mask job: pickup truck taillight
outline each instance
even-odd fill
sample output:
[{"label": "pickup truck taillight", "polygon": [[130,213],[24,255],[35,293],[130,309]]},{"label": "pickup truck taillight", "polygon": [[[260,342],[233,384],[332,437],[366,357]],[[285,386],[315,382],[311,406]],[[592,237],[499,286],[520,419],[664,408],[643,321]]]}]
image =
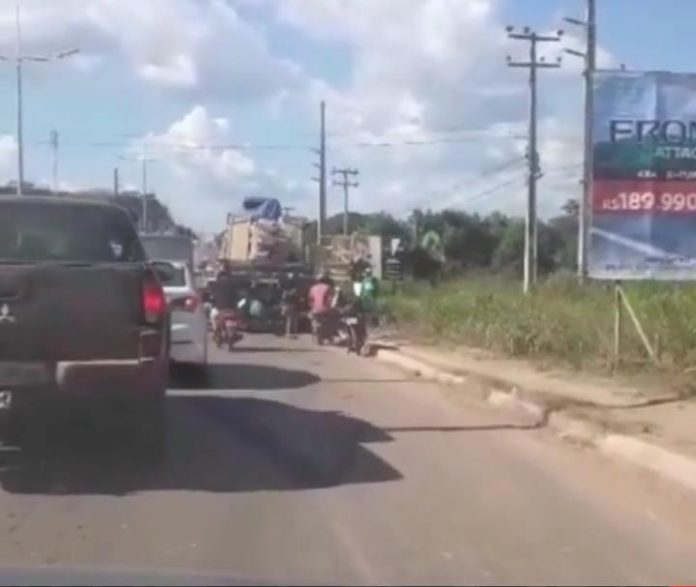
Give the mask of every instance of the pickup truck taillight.
[{"label": "pickup truck taillight", "polygon": [[200,299],[194,295],[173,299],[170,303],[170,308],[173,310],[179,310],[194,313],[198,308],[200,303]]},{"label": "pickup truck taillight", "polygon": [[167,305],[165,295],[161,285],[155,278],[147,278],[143,284],[142,297],[142,307],[145,321],[150,324],[155,324],[162,321],[166,313]]}]

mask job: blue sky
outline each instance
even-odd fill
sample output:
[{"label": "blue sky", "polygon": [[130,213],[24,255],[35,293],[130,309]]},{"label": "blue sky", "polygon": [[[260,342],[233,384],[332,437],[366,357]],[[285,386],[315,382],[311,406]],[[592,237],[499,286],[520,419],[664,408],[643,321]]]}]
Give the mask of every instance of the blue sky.
[{"label": "blue sky", "polygon": [[[558,27],[562,15],[583,16],[582,0],[146,0],[23,0],[25,51],[40,53],[80,46],[81,56],[67,62],[29,65],[25,71],[27,172],[30,181],[50,181],[49,131],[56,128],[61,134],[60,181],[67,187],[109,187],[113,168],[118,165],[127,186],[139,187],[139,165],[119,160],[119,156],[135,157],[144,139],[152,152],[151,183],[182,219],[199,228],[213,229],[249,194],[275,195],[309,215],[313,214],[316,186],[311,182],[313,154],[307,149],[316,143],[318,101],[324,98],[329,104],[330,165],[356,165],[362,170],[361,189],[355,194],[354,207],[367,211],[386,209],[402,215],[414,206],[454,206],[483,212],[498,208],[517,214],[522,208],[524,136],[526,101],[524,73],[505,68],[504,55],[523,49],[504,42],[504,24],[529,25],[547,31]],[[611,66],[625,62],[630,68],[687,71],[693,67],[693,24],[696,20],[696,4],[687,0],[599,0],[599,33],[603,60]],[[545,214],[552,214],[564,200],[577,194],[577,164],[581,159],[581,65],[568,57],[563,72],[545,72],[542,83],[542,163],[550,173],[542,185],[541,206]],[[14,69],[0,63],[0,182],[14,179]],[[0,53],[11,53],[13,3],[8,0],[0,8]],[[295,146],[287,150],[208,150],[199,147],[242,144]],[[510,189],[479,195],[518,178]],[[392,143],[384,148],[366,147],[365,143]],[[412,141],[433,143],[419,147],[403,145]],[[566,42],[578,47],[582,40],[570,37]],[[505,166],[499,174],[483,172]],[[329,205],[338,210],[338,196]]]}]

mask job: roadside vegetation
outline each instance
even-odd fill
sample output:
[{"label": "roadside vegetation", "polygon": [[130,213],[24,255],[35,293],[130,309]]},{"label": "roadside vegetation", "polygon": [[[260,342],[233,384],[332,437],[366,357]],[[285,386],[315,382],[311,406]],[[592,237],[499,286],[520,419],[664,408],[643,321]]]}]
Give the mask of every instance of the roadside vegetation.
[{"label": "roadside vegetation", "polygon": [[[522,295],[519,281],[497,276],[474,274],[432,286],[415,282],[404,284],[398,293],[385,298],[385,312],[407,333],[429,343],[474,346],[511,356],[556,362],[579,369],[610,371],[616,367],[614,357],[614,293],[611,285],[594,283],[580,286],[572,275],[559,273],[542,280],[535,291],[529,296]],[[643,324],[647,334],[659,350],[664,368],[681,371],[696,365],[696,288],[686,285],[680,286],[642,283],[625,285],[625,290]],[[650,366],[644,349],[629,319],[625,316],[622,345],[622,368],[632,370]]]},{"label": "roadside vegetation", "polygon": [[[425,211],[415,209],[406,221],[398,220],[388,214],[351,215],[351,229],[402,240],[406,246],[403,263],[407,280],[399,286],[398,294],[384,296],[384,313],[404,334],[429,344],[478,347],[509,356],[531,359],[537,362],[599,372],[643,373],[655,370],[628,316],[624,311],[621,363],[617,365],[614,354],[614,292],[612,284],[592,282],[580,286],[574,275],[576,260],[578,209],[577,200],[568,200],[555,216],[539,224],[539,284],[532,295],[522,296],[521,289],[524,242],[524,220],[496,212],[483,216],[459,210]],[[660,354],[659,374],[675,373],[686,382],[696,370],[696,286],[682,285],[642,282],[624,284],[624,289],[651,342]],[[341,232],[342,215],[329,218],[328,232]],[[434,232],[440,237],[437,247],[428,247],[423,236]]]}]

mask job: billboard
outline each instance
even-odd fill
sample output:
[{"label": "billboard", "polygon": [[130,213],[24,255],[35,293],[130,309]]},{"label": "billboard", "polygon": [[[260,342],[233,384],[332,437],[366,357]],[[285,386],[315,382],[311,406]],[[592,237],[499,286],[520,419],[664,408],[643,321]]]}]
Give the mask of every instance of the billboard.
[{"label": "billboard", "polygon": [[592,278],[618,280],[696,280],[696,75],[659,72],[597,72],[594,82],[595,108],[593,124],[593,168],[589,260],[589,273]]}]

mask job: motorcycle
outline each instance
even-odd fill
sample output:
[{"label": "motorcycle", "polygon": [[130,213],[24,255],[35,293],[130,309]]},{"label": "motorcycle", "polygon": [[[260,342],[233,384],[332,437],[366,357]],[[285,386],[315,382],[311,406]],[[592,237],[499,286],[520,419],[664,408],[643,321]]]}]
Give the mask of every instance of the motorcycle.
[{"label": "motorcycle", "polygon": [[331,328],[333,321],[329,313],[324,314],[317,314],[312,317],[312,328],[315,340],[318,345],[322,346],[328,342],[331,342],[333,338],[332,328]]},{"label": "motorcycle", "polygon": [[240,333],[241,327],[241,322],[237,312],[231,311],[223,311],[216,317],[216,321],[213,336],[214,341],[218,349],[225,347],[231,352],[235,344],[241,340],[244,336]]},{"label": "motorcycle", "polygon": [[367,348],[367,334],[366,321],[364,315],[359,308],[354,305],[351,305],[340,311],[338,326],[337,330],[340,338],[345,341],[348,352],[352,352],[360,356],[364,356]]}]

